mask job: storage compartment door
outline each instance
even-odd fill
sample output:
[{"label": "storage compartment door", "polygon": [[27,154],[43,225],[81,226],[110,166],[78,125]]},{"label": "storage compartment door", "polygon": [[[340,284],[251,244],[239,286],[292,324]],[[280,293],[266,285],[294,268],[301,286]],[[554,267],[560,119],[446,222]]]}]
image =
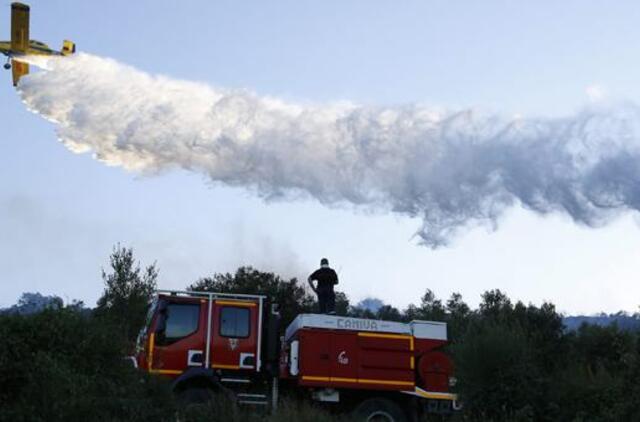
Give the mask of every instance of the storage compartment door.
[{"label": "storage compartment door", "polygon": [[328,382],[330,374],[330,347],[331,335],[326,332],[315,332],[303,330],[299,334],[299,339],[300,343],[299,350],[300,373],[302,381],[313,382]]}]

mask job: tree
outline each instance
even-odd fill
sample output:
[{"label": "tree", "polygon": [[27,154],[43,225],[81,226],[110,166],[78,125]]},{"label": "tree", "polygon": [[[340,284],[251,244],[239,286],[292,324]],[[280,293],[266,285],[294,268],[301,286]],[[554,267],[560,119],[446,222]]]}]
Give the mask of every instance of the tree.
[{"label": "tree", "polygon": [[45,296],[39,293],[24,292],[21,296],[17,304],[7,309],[6,312],[10,313],[27,314],[31,314],[41,312],[46,309],[59,309],[63,307],[63,300],[59,297],[54,295],[50,296]]},{"label": "tree", "polygon": [[376,318],[381,320],[396,321],[402,321],[403,317],[398,309],[390,305],[384,305],[379,308],[376,314]]},{"label": "tree", "polygon": [[465,404],[465,413],[472,420],[534,420],[529,418],[518,418],[519,414],[528,414],[544,390],[540,388],[539,371],[531,354],[532,349],[526,337],[526,333],[519,327],[497,322],[487,319],[473,321],[463,337],[452,347],[456,360],[456,376],[458,380],[457,387]]},{"label": "tree", "polygon": [[355,307],[350,307],[347,315],[351,317],[359,318],[372,319],[377,319],[376,313],[375,313],[368,309],[364,309],[357,306]]},{"label": "tree", "polygon": [[491,318],[495,320],[500,319],[509,319],[511,315],[511,311],[513,310],[513,306],[509,298],[502,292],[498,289],[494,289],[486,292],[481,295],[483,300],[480,304],[480,314],[485,317]]},{"label": "tree", "polygon": [[446,304],[447,318],[450,339],[454,342],[465,332],[471,315],[471,311],[468,305],[463,300],[461,294],[457,293],[453,293]]},{"label": "tree", "polygon": [[453,293],[449,299],[446,304],[446,309],[448,313],[452,315],[456,315],[462,318],[468,317],[470,310],[469,306],[464,302],[460,293]]},{"label": "tree", "polygon": [[443,321],[447,321],[447,314],[441,300],[437,299],[434,293],[429,289],[427,289],[422,297],[420,306],[418,306],[411,304],[405,309],[403,319],[407,321],[414,320],[422,320]]},{"label": "tree", "polygon": [[344,292],[335,292],[335,311],[337,315],[341,315],[345,316],[349,315],[349,314],[351,308],[349,300],[347,296]]},{"label": "tree", "polygon": [[355,307],[355,308],[359,308],[363,310],[368,310],[374,313],[378,311],[384,304],[384,302],[377,298],[369,297],[360,301]]},{"label": "tree", "polygon": [[105,286],[103,294],[97,302],[96,314],[109,319],[123,330],[124,336],[130,341],[135,340],[138,332],[143,325],[145,320],[146,309],[156,289],[156,283],[158,275],[158,270],[155,263],[147,267],[142,271],[140,263],[135,261],[132,248],[121,247],[118,243],[113,249],[110,259],[111,273],[102,270],[102,276]]},{"label": "tree", "polygon": [[353,317],[360,318],[373,319],[377,319],[376,314],[384,305],[383,301],[379,299],[375,298],[367,298],[360,301],[357,305],[349,307],[347,315]]}]

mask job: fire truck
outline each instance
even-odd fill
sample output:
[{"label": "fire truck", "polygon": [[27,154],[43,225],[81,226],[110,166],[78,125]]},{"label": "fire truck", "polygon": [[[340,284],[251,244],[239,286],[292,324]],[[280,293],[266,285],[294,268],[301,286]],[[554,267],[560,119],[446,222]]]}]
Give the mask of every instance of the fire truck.
[{"label": "fire truck", "polygon": [[160,290],[149,308],[145,326],[139,334],[134,359],[138,367],[152,374],[158,374],[172,378],[173,388],[179,398],[188,402],[204,402],[223,393],[242,405],[277,407],[280,392],[285,390],[325,404],[335,412],[350,412],[354,420],[411,421],[429,413],[448,413],[459,409],[456,395],[449,390],[455,383],[451,360],[442,349],[447,343],[447,328],[444,322],[416,321],[406,323],[320,314],[301,314],[295,318],[282,334],[277,304],[260,295]]}]

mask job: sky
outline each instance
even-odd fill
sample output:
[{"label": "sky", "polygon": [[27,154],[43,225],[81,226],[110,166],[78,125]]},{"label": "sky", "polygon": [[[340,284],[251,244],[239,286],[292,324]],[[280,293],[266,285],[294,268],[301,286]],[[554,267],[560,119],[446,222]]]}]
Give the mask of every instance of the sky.
[{"label": "sky", "polygon": [[[400,308],[418,301],[428,287],[444,300],[457,291],[474,307],[483,291],[499,288],[515,300],[536,304],[551,300],[565,314],[637,311],[640,298],[639,270],[640,231],[636,214],[629,212],[604,227],[595,229],[578,225],[562,214],[539,215],[518,206],[509,209],[496,230],[482,226],[462,231],[448,245],[435,250],[421,245],[414,235],[423,222],[418,218],[344,205],[326,207],[311,197],[288,201],[265,201],[249,190],[212,183],[200,174],[177,169],[142,175],[98,162],[89,154],[74,154],[58,141],[52,124],[27,110],[11,85],[9,72],[5,72],[0,98],[0,306],[11,306],[23,292],[36,291],[94,304],[102,290],[101,272],[115,243],[132,248],[143,265],[158,262],[161,288],[183,288],[197,278],[247,265],[303,280],[326,256],[340,275],[340,287],[354,303],[371,295]],[[65,37],[76,41],[79,50],[127,64],[149,73],[221,87],[242,89],[299,103],[322,103],[346,101],[375,106],[418,104],[455,109],[472,107],[509,116],[563,117],[596,103],[640,100],[640,57],[637,53],[639,6],[638,2],[571,1],[409,1],[405,2],[361,1],[196,2],[140,1],[87,2],[82,1],[31,1],[31,37],[57,47]],[[0,5],[0,30],[9,36],[9,1]]]}]

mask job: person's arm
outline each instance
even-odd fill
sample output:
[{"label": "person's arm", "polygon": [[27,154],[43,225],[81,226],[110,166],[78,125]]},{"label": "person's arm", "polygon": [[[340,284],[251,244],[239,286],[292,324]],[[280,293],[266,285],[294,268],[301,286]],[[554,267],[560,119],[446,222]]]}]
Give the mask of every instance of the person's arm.
[{"label": "person's arm", "polygon": [[339,282],[337,273],[334,270],[334,285],[337,285]]},{"label": "person's arm", "polygon": [[313,283],[314,276],[315,272],[308,277],[308,281],[309,285],[314,292],[317,293],[317,290]]}]

